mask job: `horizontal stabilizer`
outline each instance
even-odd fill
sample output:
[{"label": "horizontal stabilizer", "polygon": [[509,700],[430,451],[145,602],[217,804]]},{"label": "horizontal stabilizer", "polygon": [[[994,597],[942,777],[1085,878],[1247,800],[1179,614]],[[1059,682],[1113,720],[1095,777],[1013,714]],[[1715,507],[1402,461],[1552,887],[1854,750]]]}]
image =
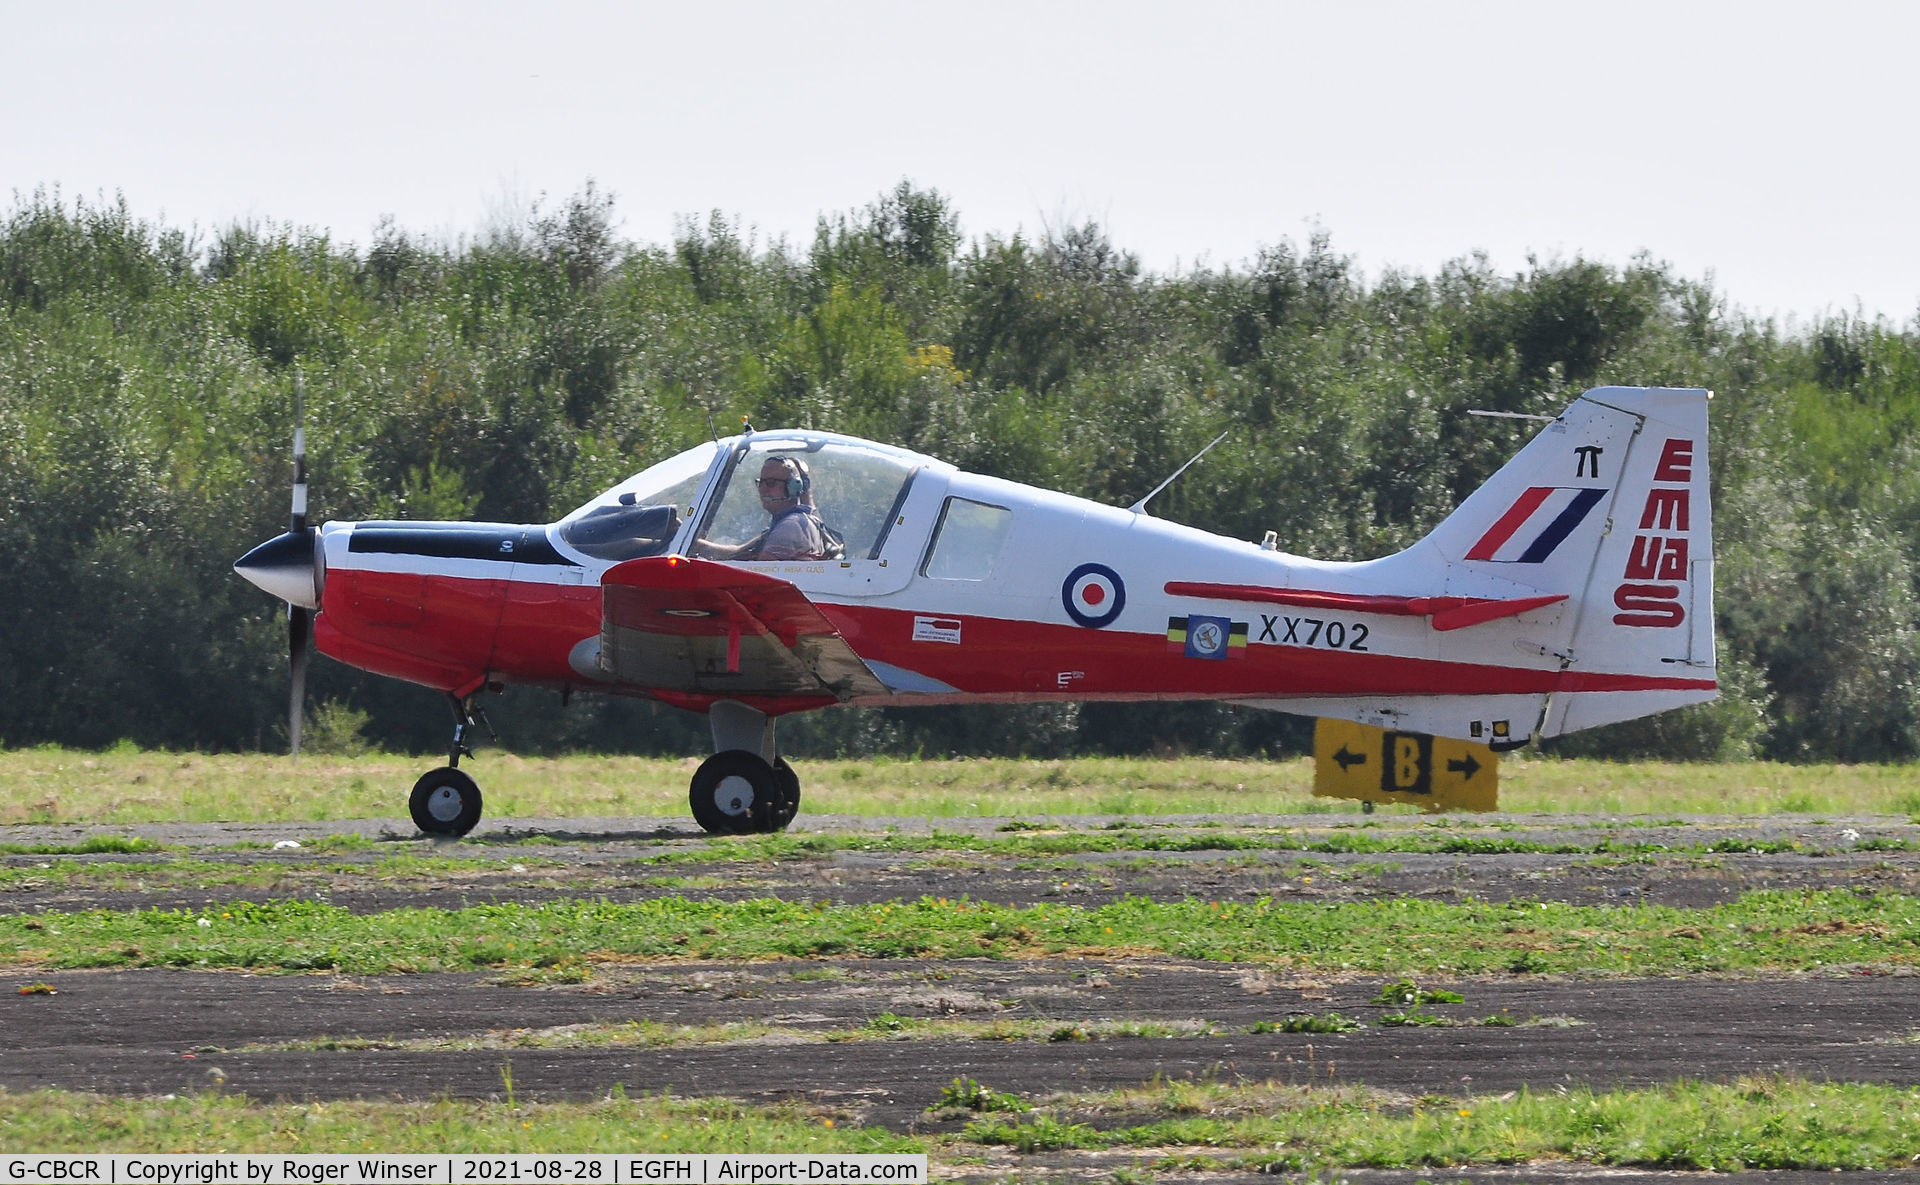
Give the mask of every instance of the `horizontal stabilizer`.
[{"label": "horizontal stabilizer", "polygon": [[1568,594],[1546,595],[1505,599],[1452,596],[1398,596],[1271,588],[1262,586],[1182,582],[1167,582],[1167,594],[1286,605],[1324,610],[1385,615],[1430,617],[1434,630],[1451,631],[1515,615],[1568,600]]}]

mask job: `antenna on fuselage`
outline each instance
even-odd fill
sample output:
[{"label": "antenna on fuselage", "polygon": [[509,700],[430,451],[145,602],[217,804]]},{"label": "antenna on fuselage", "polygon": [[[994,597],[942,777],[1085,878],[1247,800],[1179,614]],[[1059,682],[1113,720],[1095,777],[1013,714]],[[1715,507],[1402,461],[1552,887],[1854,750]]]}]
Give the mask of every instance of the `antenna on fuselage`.
[{"label": "antenna on fuselage", "polygon": [[1127,509],[1133,514],[1143,513],[1148,502],[1169,486],[1182,474],[1226,438],[1231,429],[1227,429],[1222,431],[1217,437],[1150,492]]}]

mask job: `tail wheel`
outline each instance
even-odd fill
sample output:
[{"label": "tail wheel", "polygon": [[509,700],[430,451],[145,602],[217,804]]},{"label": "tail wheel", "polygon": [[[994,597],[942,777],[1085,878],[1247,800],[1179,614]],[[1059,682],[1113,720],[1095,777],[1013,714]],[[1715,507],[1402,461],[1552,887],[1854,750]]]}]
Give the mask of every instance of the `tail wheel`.
[{"label": "tail wheel", "polygon": [[797,814],[800,801],[800,788],[798,776],[785,759],[777,757],[772,766],[780,796],[771,815],[771,831],[783,831],[793,820]]},{"label": "tail wheel", "polygon": [[455,837],[466,835],[477,823],[482,815],[482,798],[478,785],[467,775],[454,767],[441,767],[424,774],[415,784],[410,797],[410,813],[418,828],[431,835]]},{"label": "tail wheel", "polygon": [[[775,768],[755,753],[742,750],[728,750],[712,755],[698,767],[691,780],[689,798],[692,814],[704,831],[718,835],[746,834],[776,829],[771,824],[783,796]],[[797,789],[793,801],[797,810]]]}]

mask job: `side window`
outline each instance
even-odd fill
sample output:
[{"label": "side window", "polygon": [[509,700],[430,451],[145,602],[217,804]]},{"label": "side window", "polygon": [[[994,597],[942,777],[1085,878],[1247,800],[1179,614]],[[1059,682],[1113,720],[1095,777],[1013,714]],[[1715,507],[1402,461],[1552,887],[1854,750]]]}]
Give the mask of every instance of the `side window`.
[{"label": "side window", "polygon": [[950,496],[946,501],[921,573],[930,578],[981,581],[990,577],[1011,523],[1011,513],[1008,509]]}]

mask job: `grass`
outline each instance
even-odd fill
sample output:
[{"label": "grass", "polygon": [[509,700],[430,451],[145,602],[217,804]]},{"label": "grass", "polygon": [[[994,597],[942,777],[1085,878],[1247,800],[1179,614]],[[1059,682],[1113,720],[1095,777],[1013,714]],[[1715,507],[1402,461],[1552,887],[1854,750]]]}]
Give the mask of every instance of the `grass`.
[{"label": "grass", "polygon": [[162,891],[170,889],[251,888],[288,892],[334,887],[346,877],[358,885],[456,884],[478,876],[511,876],[521,883],[545,886],[592,885],[580,870],[514,852],[512,864],[495,857],[421,855],[403,850],[354,861],[324,860],[296,857],[243,863],[186,856],[128,861],[83,861],[72,857],[30,864],[0,865],[0,891],[55,886],[72,889]]},{"label": "grass", "polygon": [[367,1149],[389,1152],[925,1152],[940,1166],[979,1162],[985,1145],[1034,1152],[1072,1148],[1133,1154],[1125,1163],[1159,1172],[1220,1169],[1314,1172],[1347,1168],[1419,1169],[1563,1162],[1683,1171],[1903,1169],[1920,1156],[1920,1088],[1745,1078],[1725,1083],[1682,1082],[1658,1089],[1599,1092],[1583,1089],[1412,1099],[1366,1088],[1180,1081],[1130,1091],[1022,1099],[966,1079],[942,1087],[930,1081],[922,1106],[961,1114],[961,1129],[907,1136],[852,1122],[848,1114],[812,1104],[750,1106],[728,1099],[614,1094],[597,1102],[552,1104],[491,1101],[262,1103],[218,1093],[132,1100],[53,1091],[0,1094],[0,1125],[11,1145],[50,1153],[199,1148],[258,1154]]},{"label": "grass", "polygon": [[364,914],[312,901],[231,902],[222,909],[58,912],[0,916],[0,963],[27,969],[163,966],[373,974],[509,968],[563,968],[569,977],[594,963],[816,957],[920,958],[1163,955],[1294,968],[1432,974],[1656,974],[1805,971],[1838,965],[1883,968],[1920,965],[1920,898],[1894,894],[1764,891],[1713,908],[1608,907],[1529,902],[1448,904],[1407,898],[1361,903],[1155,901],[1133,898],[1089,908],[1054,903],[1019,907],[946,899],[855,906],[767,899],[731,902],[665,898],[626,904],[591,901],[486,905],[457,910],[403,909]]},{"label": "grass", "polygon": [[[1250,824],[1192,830],[1150,825],[1120,831],[1067,829],[984,835],[961,831],[809,832],[709,839],[696,833],[649,842],[647,851],[629,858],[580,864],[538,855],[543,846],[481,835],[451,849],[427,839],[397,840],[378,845],[330,845],[324,837],[299,852],[276,852],[245,861],[179,854],[151,844],[38,845],[44,849],[0,854],[48,855],[50,859],[0,864],[0,891],[59,887],[151,892],[188,888],[260,889],[284,895],[338,886],[345,879],[361,885],[461,884],[485,879],[491,888],[508,884],[589,894],[610,881],[630,881],[634,864],[725,870],[643,876],[639,881],[660,890],[692,892],[741,887],[761,869],[799,860],[828,860],[841,851],[927,857],[915,866],[964,871],[992,859],[1014,859],[1024,868],[1069,874],[1086,871],[1086,864],[1062,858],[1125,852],[1240,853],[1209,862],[1209,866],[1260,865],[1266,853],[1445,855],[1552,854],[1615,862],[1658,857],[1670,865],[1755,853],[1831,856],[1844,852],[1913,851],[1920,840],[1881,836],[1847,845],[1836,836],[1834,846],[1732,836],[1678,843],[1632,829],[1597,829],[1598,838],[1536,840],[1482,831],[1484,824],[1413,817],[1380,823],[1358,821],[1311,827],[1278,827]],[[1394,863],[1366,863],[1343,868],[1304,858],[1279,872],[1349,883],[1398,869]],[[1153,866],[1130,861],[1107,867],[1136,873]],[[100,854],[145,858],[93,860],[79,857]]]},{"label": "grass", "polygon": [[[555,1104],[442,1100],[418,1103],[363,1101],[270,1105],[223,1093],[131,1099],[45,1090],[15,1094],[0,1091],[0,1126],[11,1148],[50,1152],[139,1152],[218,1149],[233,1153],[378,1151],[544,1153],[748,1153],[799,1152],[912,1153],[927,1151],[922,1141],[875,1127],[858,1127],[834,1109],[797,1104],[756,1107],[721,1098],[683,1098],[666,1095],[629,1099],[616,1095],[595,1103]],[[503,1062],[503,1081],[510,1080],[510,1062]]]},{"label": "grass", "polygon": [[[1207,1084],[1176,1084],[1124,1096],[1065,1097],[1048,1110],[1013,1119],[983,1117],[967,1125],[967,1139],[1027,1151],[1066,1149],[1141,1149],[1156,1157],[1150,1167],[1163,1171],[1205,1166],[1303,1172],[1337,1168],[1409,1169],[1570,1161],[1619,1167],[1684,1170],[1909,1168],[1920,1147],[1920,1089],[1888,1086],[1845,1086],[1769,1078],[1750,1078],[1724,1084],[1684,1082],[1657,1089],[1611,1092],[1569,1089],[1474,1098],[1429,1097],[1411,1102],[1364,1090],[1280,1086],[1218,1087]],[[1163,1118],[1127,1126],[1124,1118],[1135,1108]],[[1180,1154],[1179,1149],[1206,1150],[1204,1157]]]},{"label": "grass", "polygon": [[[804,812],[912,818],[1295,813],[1359,814],[1358,804],[1311,798],[1311,762],[1303,758],[1274,761],[1131,758],[914,760],[796,761],[805,792]],[[0,751],[0,823],[307,822],[335,819],[404,818],[406,796],[415,778],[438,759],[381,755],[340,758],[184,754],[122,750],[88,752],[46,747]],[[1912,766],[1624,763],[1508,755],[1502,762],[1502,810],[1519,813],[1912,815],[1920,812],[1919,778]],[[491,817],[685,816],[686,783],[699,759],[578,756],[546,760],[486,749],[470,765],[484,788]]]},{"label": "grass", "polygon": [[[1678,846],[1656,831],[1682,815],[1920,816],[1913,768],[1630,764],[1507,758],[1501,816],[1432,819],[1309,798],[1309,763],[1167,760],[799,762],[807,811],[890,821],[887,826],[719,841],[671,835],[645,840],[651,870],[627,860],[581,868],[542,858],[525,836],[484,834],[453,850],[414,842],[403,818],[406,789],[433,758],[284,758],[38,749],[0,753],[0,824],[396,819],[397,841],[319,834],[297,853],[190,853],[122,836],[0,845],[0,888],[253,886],[291,895],[339,885],[496,878],[583,893],[610,874],[692,872],[650,877],[665,889],[737,885],[752,868],[868,850],[974,865],[986,857],[1041,861],[1082,853],[1299,852],[1299,875],[1377,875],[1392,863],[1324,867],[1308,854],[1544,852],[1621,862],[1822,849],[1756,843],[1730,829]],[[1387,901],[1360,903],[1146,901],[1016,907],[938,898],[861,906],[815,901],[570,901],[358,914],[301,899],[179,910],[49,912],[0,916],[0,962],[11,970],[0,996],[14,1010],[69,1007],[63,971],[83,967],[158,966],[367,973],[481,970],[508,984],[582,983],[618,965],[783,958],[800,978],[844,974],[798,961],[818,957],[1172,956],[1312,971],[1390,974],[1368,1024],[1517,1026],[1565,1018],[1472,1017],[1419,977],[1884,971],[1920,965],[1920,899],[1894,894],[1755,891],[1714,909]],[[1357,1087],[1173,1081],[1130,1092],[1020,1099],[966,1079],[922,1099],[939,1131],[904,1137],[823,1105],[748,1106],[727,1100],[611,1097],[584,1104],[362,1101],[271,1106],[224,1094],[125,1100],[56,1092],[0,1093],[0,1126],[10,1146],[89,1151],[224,1148],[237,1151],[926,1151],[945,1164],[1005,1164],[1006,1153],[1078,1148],[1117,1180],[1203,1169],[1327,1172],[1362,1167],[1424,1169],[1553,1161],[1680,1170],[1909,1168],[1920,1152],[1920,1090],[1765,1079],[1675,1084],[1656,1090],[1412,1099]],[[584,757],[537,761],[489,751],[474,763],[493,817],[685,816],[685,782],[697,761]],[[961,1038],[1036,1042],[1340,1032],[1362,1022],[1331,1014],[1279,1016],[1236,1030],[1196,1021],[928,1019],[892,1016],[772,1034],[820,1041]],[[505,1083],[516,1052],[582,1044],[651,1047],[767,1039],[767,1023],[678,1026],[642,1021],[409,1042],[316,1038],[313,1049],[468,1048],[498,1051]],[[1518,812],[1582,815],[1583,834],[1533,837]],[[1843,844],[1854,851],[1910,851],[1915,841],[1881,833]],[[937,823],[967,816],[1008,820],[985,835]],[[1108,828],[1053,817],[1129,815]],[[1276,826],[1275,812],[1323,816]]]},{"label": "grass", "polygon": [[[1784,854],[1829,855],[1841,850],[1906,851],[1920,847],[1920,841],[1885,837],[1847,849],[1737,836],[1677,843],[1608,828],[1594,840],[1531,840],[1508,835],[1474,833],[1486,824],[1417,817],[1380,823],[1341,823],[1309,827],[1289,827],[1248,823],[1194,830],[1150,827],[1122,831],[1061,829],[988,835],[957,831],[796,833],[715,839],[695,846],[681,846],[645,858],[654,863],[703,863],[723,858],[772,862],[845,851],[903,853],[956,853],[1023,858],[1114,852],[1256,852],[1293,850],[1323,854],[1430,854],[1453,855],[1546,854],[1610,857],[1650,856],[1695,857],[1736,854]],[[1343,877],[1379,875],[1384,866],[1373,863]]]}]

